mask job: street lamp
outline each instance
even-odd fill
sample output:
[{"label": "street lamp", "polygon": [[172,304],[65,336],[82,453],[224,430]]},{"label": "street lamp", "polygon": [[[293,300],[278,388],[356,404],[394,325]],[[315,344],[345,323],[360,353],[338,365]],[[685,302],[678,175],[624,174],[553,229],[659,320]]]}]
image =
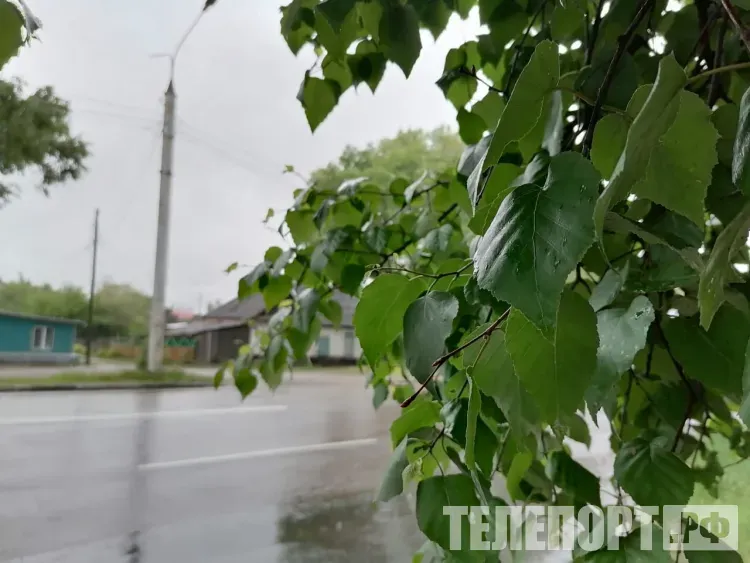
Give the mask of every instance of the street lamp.
[{"label": "street lamp", "polygon": [[165,94],[162,136],[162,147],[156,249],[154,273],[154,285],[151,304],[147,358],[147,369],[152,372],[162,369],[166,319],[165,312],[165,297],[167,270],[169,227],[171,204],[171,189],[173,158],[174,130],[176,95],[174,85],[175,64],[180,51],[189,36],[196,27],[204,13],[215,4],[216,0],[206,0],[204,7],[179,41],[173,53],[164,55],[155,55],[170,57],[170,72],[168,85]]}]

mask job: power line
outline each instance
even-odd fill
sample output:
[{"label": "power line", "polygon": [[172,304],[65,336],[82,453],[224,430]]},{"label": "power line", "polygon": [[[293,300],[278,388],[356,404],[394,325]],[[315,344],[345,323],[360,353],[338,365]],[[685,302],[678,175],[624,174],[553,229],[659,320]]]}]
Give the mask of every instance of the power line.
[{"label": "power line", "polygon": [[[214,138],[209,134],[191,125],[181,118],[178,118],[181,122],[194,132],[182,129],[182,134],[188,137],[188,140],[206,146],[241,167],[256,175],[259,175],[259,168],[263,168],[263,172],[271,172],[267,158],[255,154],[247,148],[240,152],[230,149],[224,144]],[[282,171],[282,167],[280,166],[274,171],[280,175]]]}]

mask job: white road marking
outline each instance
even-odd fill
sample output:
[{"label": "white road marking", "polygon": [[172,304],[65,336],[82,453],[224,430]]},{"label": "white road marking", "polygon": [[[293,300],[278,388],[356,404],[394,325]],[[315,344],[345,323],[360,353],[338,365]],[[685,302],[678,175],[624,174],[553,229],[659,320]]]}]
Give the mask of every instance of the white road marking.
[{"label": "white road marking", "polygon": [[372,445],[378,442],[376,438],[366,438],[316,444],[304,445],[281,448],[244,452],[233,454],[203,457],[161,462],[154,462],[140,465],[139,469],[145,471],[178,468],[260,458],[305,453],[339,450]]},{"label": "white road marking", "polygon": [[85,422],[131,420],[150,418],[177,418],[221,415],[226,414],[236,414],[286,411],[288,407],[284,405],[257,405],[250,406],[204,409],[174,410],[151,412],[107,413],[97,414],[66,416],[32,417],[0,418],[0,426],[35,424],[54,424],[78,422]]}]

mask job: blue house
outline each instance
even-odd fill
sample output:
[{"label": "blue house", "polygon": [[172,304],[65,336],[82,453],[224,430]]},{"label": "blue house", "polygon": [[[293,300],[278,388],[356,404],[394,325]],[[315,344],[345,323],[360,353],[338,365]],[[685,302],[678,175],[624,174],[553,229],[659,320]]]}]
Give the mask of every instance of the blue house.
[{"label": "blue house", "polygon": [[26,363],[69,364],[78,362],[78,358],[74,352],[74,347],[78,325],[85,324],[77,320],[31,315],[19,313],[0,311],[0,363]]}]

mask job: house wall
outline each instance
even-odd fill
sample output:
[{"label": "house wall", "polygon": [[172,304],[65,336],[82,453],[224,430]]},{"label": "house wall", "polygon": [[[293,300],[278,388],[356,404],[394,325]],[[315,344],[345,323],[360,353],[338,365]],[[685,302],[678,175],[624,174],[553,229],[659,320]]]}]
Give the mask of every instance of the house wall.
[{"label": "house wall", "polygon": [[211,334],[211,343],[210,347],[211,351],[211,362],[222,362],[229,359],[233,359],[237,356],[238,350],[241,346],[248,343],[250,334],[250,328],[243,324],[242,326],[213,331]]},{"label": "house wall", "polygon": [[[76,337],[76,325],[62,322],[47,321],[0,315],[0,361],[39,362],[68,362],[74,359],[73,349]],[[34,328],[39,326],[54,329],[54,336],[51,349],[32,349]]]},{"label": "house wall", "polygon": [[[320,332],[319,337],[313,344],[310,349],[308,354],[311,359],[318,362],[323,363],[327,361],[338,362],[356,362],[361,354],[361,347],[355,335],[353,328],[347,328],[335,329],[331,327],[323,327]],[[259,353],[261,349],[257,335],[254,331],[251,342],[251,348],[255,353]],[[267,330],[267,326],[258,324],[257,329],[262,331]],[[347,346],[347,339],[351,339],[351,344]]]}]

